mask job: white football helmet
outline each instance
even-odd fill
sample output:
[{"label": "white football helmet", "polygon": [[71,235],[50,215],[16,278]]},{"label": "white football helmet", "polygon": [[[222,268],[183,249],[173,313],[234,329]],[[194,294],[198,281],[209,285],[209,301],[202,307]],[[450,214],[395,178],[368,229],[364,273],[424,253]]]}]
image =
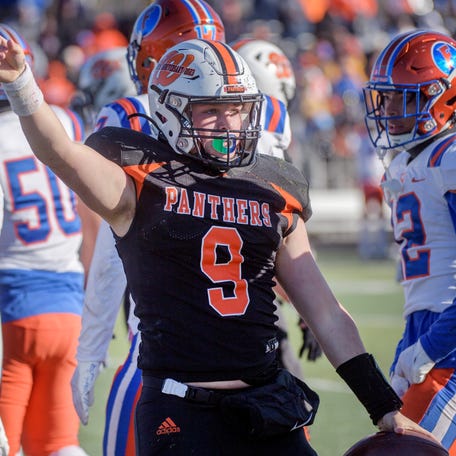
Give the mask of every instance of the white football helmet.
[{"label": "white football helmet", "polygon": [[81,115],[87,123],[93,122],[97,113],[107,104],[119,98],[136,95],[136,91],[135,86],[130,77],[126,56],[126,47],[118,47],[99,52],[88,58],[86,62],[81,67],[78,80],[78,91],[73,98],[70,106]]},{"label": "white football helmet", "polygon": [[238,40],[231,44],[232,48],[242,56],[249,66],[256,80],[258,88],[265,94],[278,99],[288,106],[289,102],[294,98],[296,89],[296,83],[295,76],[291,62],[282,50],[276,45],[270,42],[263,40],[246,38]]},{"label": "white football helmet", "polygon": [[[159,61],[151,74],[148,91],[151,117],[152,121],[174,150],[180,154],[185,154],[221,169],[239,166],[245,166],[251,162],[254,157],[261,130],[260,123],[260,115],[263,96],[258,89],[254,78],[244,59],[223,42],[192,39],[178,44],[169,49]],[[240,130],[194,128],[192,122],[192,109],[197,104],[218,104],[221,103],[242,105],[243,124]],[[223,158],[218,158],[203,146],[209,138],[212,150],[224,154]]]}]

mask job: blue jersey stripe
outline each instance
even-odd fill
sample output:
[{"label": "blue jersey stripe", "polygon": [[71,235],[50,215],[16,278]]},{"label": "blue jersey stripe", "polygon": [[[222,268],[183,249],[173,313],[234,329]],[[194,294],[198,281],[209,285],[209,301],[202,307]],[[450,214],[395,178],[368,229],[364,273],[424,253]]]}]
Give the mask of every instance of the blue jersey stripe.
[{"label": "blue jersey stripe", "polygon": [[452,191],[449,191],[444,195],[447,202],[451,218],[455,232],[456,232],[456,192]]},{"label": "blue jersey stripe", "polygon": [[[287,110],[284,104],[278,100],[276,104],[274,104],[269,96],[265,96],[265,103],[264,107],[265,111],[265,123],[264,127],[266,131],[269,131],[275,133],[283,134],[285,126],[285,122],[287,113]],[[279,106],[279,112],[277,112],[277,106]],[[276,120],[278,116],[278,121]],[[275,122],[276,124],[274,128]]]},{"label": "blue jersey stripe", "polygon": [[[451,419],[451,411],[447,410],[446,408],[449,403],[454,400],[456,393],[456,375],[454,372],[444,389],[440,390],[435,396],[428,407],[426,412],[419,424],[426,429],[431,431],[435,429],[437,425],[448,424],[448,428],[441,442],[448,449],[456,438],[456,422]],[[437,428],[435,432],[439,432]]]},{"label": "blue jersey stripe", "polygon": [[[141,372],[137,367],[136,361],[137,353],[137,346],[140,341],[140,336],[138,332],[133,338],[131,344],[129,354],[125,362],[118,370],[113,381],[106,408],[106,415],[105,428],[103,442],[103,454],[108,456],[108,443],[115,438],[115,448],[113,456],[121,456],[125,455],[128,442],[128,431],[135,403],[135,399],[141,386]],[[118,422],[112,424],[112,416],[114,412],[118,413],[118,407],[121,405]],[[127,378],[131,375],[131,369],[134,369],[134,373],[131,379]],[[113,448],[110,448],[111,454]]]}]

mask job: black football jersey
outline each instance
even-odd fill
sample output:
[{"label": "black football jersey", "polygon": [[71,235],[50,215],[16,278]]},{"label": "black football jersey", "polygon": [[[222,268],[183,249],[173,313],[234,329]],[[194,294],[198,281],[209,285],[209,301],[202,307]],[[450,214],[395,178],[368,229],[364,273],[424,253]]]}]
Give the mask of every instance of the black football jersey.
[{"label": "black football jersey", "polygon": [[307,181],[296,168],[282,160],[267,156],[259,156],[250,166],[230,169],[224,172],[217,171],[192,158],[177,154],[167,145],[141,133],[109,126],[90,136],[86,142],[97,151],[120,165],[135,182],[137,194],[136,214],[128,233],[117,241],[116,245],[124,266],[129,287],[136,304],[135,312],[140,320],[141,342],[138,366],[150,375],[173,378],[183,381],[212,381],[256,377],[267,371],[275,362],[276,337],[274,296],[275,257],[283,239],[294,229],[298,216],[307,221],[311,214]]}]

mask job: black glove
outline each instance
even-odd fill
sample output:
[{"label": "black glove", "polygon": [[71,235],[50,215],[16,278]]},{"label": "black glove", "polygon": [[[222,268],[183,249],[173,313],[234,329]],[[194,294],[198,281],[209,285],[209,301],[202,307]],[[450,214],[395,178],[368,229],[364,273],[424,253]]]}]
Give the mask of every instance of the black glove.
[{"label": "black glove", "polygon": [[301,358],[306,350],[308,349],[307,360],[314,361],[322,355],[322,350],[319,344],[311,330],[308,327],[304,321],[301,318],[298,323],[298,324],[302,331],[303,339],[303,343],[299,351],[299,357]]}]

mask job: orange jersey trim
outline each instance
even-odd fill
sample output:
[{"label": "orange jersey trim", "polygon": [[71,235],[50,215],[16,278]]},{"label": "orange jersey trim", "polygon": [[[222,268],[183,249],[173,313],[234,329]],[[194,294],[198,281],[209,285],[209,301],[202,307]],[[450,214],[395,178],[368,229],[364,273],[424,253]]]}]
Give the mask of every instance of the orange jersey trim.
[{"label": "orange jersey trim", "polygon": [[285,208],[280,213],[287,219],[288,223],[288,230],[292,225],[293,219],[292,212],[298,210],[299,212],[303,212],[303,208],[299,201],[289,193],[282,188],[271,182],[271,186],[285,199],[286,203]]},{"label": "orange jersey trim", "polygon": [[123,168],[126,173],[133,178],[135,183],[137,194],[137,199],[138,201],[143,187],[144,181],[149,174],[160,168],[164,165],[164,161],[163,163],[153,163],[145,165],[144,164],[140,165],[136,165],[126,166]]}]

